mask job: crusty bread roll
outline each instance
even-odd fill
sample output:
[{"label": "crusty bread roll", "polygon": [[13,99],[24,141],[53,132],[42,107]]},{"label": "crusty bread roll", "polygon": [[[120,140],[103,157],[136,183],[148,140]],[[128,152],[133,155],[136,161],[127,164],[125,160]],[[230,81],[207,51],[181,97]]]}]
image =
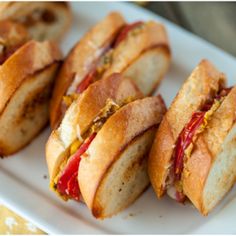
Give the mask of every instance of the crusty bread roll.
[{"label": "crusty bread roll", "polygon": [[27,30],[21,24],[12,22],[10,21],[0,21],[0,65],[20,47],[29,40],[29,36]]},{"label": "crusty bread roll", "polygon": [[[148,186],[149,180],[147,176],[147,154],[152,143],[156,129],[166,109],[162,99],[158,97],[149,98],[138,100],[143,96],[132,80],[122,77],[121,74],[112,74],[111,76],[97,81],[88,87],[69,107],[58,129],[53,130],[46,145],[46,157],[49,171],[51,188],[55,191],[64,199],[82,200],[81,195],[95,217],[102,218],[112,216],[132,203]],[[92,135],[94,138],[87,150],[83,155],[79,154]],[[112,192],[112,198],[108,201],[110,190],[106,192],[103,187],[109,183],[114,190],[114,195]],[[117,183],[112,180],[115,174],[117,180],[124,181],[123,186],[121,182]],[[76,158],[78,162],[73,168],[71,164]],[[76,195],[70,195],[70,188],[76,189],[72,193]],[[60,186],[64,185],[68,186],[63,191]],[[65,177],[70,182],[65,182]],[[86,188],[86,183],[91,186]],[[103,202],[97,202],[100,198]],[[99,193],[99,198],[95,193]],[[77,181],[77,172],[79,173]],[[107,205],[103,204],[107,201]]]},{"label": "crusty bread roll", "polygon": [[[183,170],[181,177],[181,184],[183,193],[195,206],[203,215],[207,215],[213,208],[229,190],[232,186],[236,176],[236,158],[234,148],[236,148],[233,142],[235,130],[234,126],[236,103],[235,97],[236,88],[234,88],[223,98],[223,102],[218,102],[214,96],[225,87],[225,75],[220,72],[207,60],[203,60],[192,73],[180,90],[163,119],[161,123],[151,150],[148,166],[149,176],[154,189],[158,197],[160,197],[171,188],[170,180],[174,177],[170,177],[174,162],[173,157],[176,151],[176,143],[181,132],[190,120],[194,112],[201,111],[202,107],[210,100],[214,98],[214,102],[210,109],[209,118],[204,120],[204,124],[192,140],[190,149],[185,151]],[[217,108],[213,106],[216,102]]]},{"label": "crusty bread roll", "polygon": [[114,73],[122,73],[135,81],[140,90],[146,95],[152,93],[159,83],[168,69],[170,61],[170,50],[167,35],[164,26],[158,23],[152,21],[148,22],[137,22],[133,24],[126,24],[123,18],[119,13],[113,12],[104,19],[89,31],[82,39],[72,50],[67,57],[61,70],[54,89],[52,101],[50,118],[52,129],[58,126],[64,114],[65,109],[63,103],[63,96],[69,96],[79,93],[78,88],[85,81],[89,74],[95,71],[94,80],[105,78]]},{"label": "crusty bread roll", "polygon": [[67,111],[58,129],[54,130],[51,134],[48,140],[46,147],[46,155],[50,178],[51,186],[53,186],[55,178],[58,173],[61,164],[64,160],[70,146],[78,137],[78,131],[82,137],[83,135],[89,127],[100,111],[106,104],[107,99],[111,99],[118,104],[122,104],[122,102],[128,98],[134,99],[141,98],[142,95],[138,88],[129,79],[125,78],[118,74],[114,74],[104,79],[97,81],[86,89],[77,100],[74,101]]},{"label": "crusty bread roll", "polygon": [[38,40],[53,40],[60,41],[64,35],[69,28],[71,21],[71,12],[68,3],[62,2],[2,2],[0,5],[0,20],[9,20],[20,23],[25,26],[29,33],[32,38]]},{"label": "crusty bread roll", "polygon": [[78,173],[79,186],[84,200],[87,205],[91,210],[93,215],[97,218],[103,218],[110,217],[124,209],[134,202],[149,185],[149,180],[147,172],[147,161],[148,153],[153,141],[156,129],[162,118],[166,108],[161,98],[159,97],[150,97],[132,102],[124,106],[109,118],[95,138],[89,147],[86,153],[81,160]]},{"label": "crusty bread roll", "polygon": [[[236,145],[235,141],[236,135],[236,128],[235,124],[236,116],[236,87],[234,87],[225,99],[219,108],[214,114],[212,118],[209,122],[208,127],[202,134],[200,134],[195,144],[196,146],[192,153],[190,160],[186,163],[186,167],[183,176],[183,181],[184,191],[189,198],[203,215],[207,215],[220,201],[233,186],[236,178]],[[188,170],[191,174],[190,175],[186,174]]]},{"label": "crusty bread roll", "polygon": [[53,81],[58,67],[58,63],[62,56],[60,50],[55,44],[48,42],[44,42],[40,43],[35,41],[30,41],[21,47],[15,52],[4,62],[0,68],[0,94],[1,98],[0,103],[0,127],[1,131],[0,136],[0,156],[6,156],[16,152],[22,148],[32,140],[46,124],[48,120],[48,102]]},{"label": "crusty bread roll", "polygon": [[123,72],[127,76],[135,81],[137,85],[144,95],[149,95],[155,90],[167,71],[169,67],[170,61],[170,48],[168,39],[167,34],[165,28],[162,24],[152,21],[147,21],[141,26],[140,31],[135,32],[122,41],[115,49],[112,56],[112,60],[111,65],[107,70],[104,75],[105,77],[115,72]]}]

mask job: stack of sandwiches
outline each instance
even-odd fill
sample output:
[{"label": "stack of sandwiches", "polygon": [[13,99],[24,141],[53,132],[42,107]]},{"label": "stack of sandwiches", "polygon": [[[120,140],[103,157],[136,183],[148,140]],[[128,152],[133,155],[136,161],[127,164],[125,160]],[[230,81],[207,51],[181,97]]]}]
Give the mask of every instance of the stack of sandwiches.
[{"label": "stack of sandwiches", "polygon": [[135,81],[138,87],[144,95],[150,95],[158,85],[169,67],[170,57],[170,50],[167,35],[164,26],[158,23],[152,21],[146,22],[136,22],[131,24],[127,24],[121,14],[115,12],[111,13],[89,31],[85,35],[72,49],[66,58],[59,73],[53,94],[50,111],[50,121],[52,128],[57,128],[67,108],[78,95],[84,91],[89,85],[98,80],[105,78],[114,73],[120,73]]},{"label": "stack of sandwiches", "polygon": [[50,176],[50,186],[63,200],[71,199],[85,202],[96,218],[105,218],[114,215],[134,202],[149,185],[149,179],[147,171],[148,154],[152,144],[156,130],[166,110],[165,104],[161,96],[149,97],[144,98],[145,95],[151,95],[167,71],[170,63],[170,50],[167,36],[164,26],[153,21],[147,22],[139,21],[128,25],[120,13],[112,12],[90,30],[85,35],[73,48],[65,59],[57,77],[50,106],[50,122],[53,130],[46,145],[46,155]]},{"label": "stack of sandwiches", "polygon": [[0,122],[0,156],[7,156],[18,151],[29,143],[46,125],[49,120],[52,131],[46,145],[46,157],[50,178],[50,187],[63,201],[72,200],[85,203],[94,217],[102,219],[113,216],[133,203],[148,187],[150,181],[159,199],[166,193],[180,203],[191,202],[203,215],[207,215],[220,201],[232,187],[236,179],[236,146],[235,142],[236,132],[235,124],[236,116],[236,87],[227,87],[226,76],[220,72],[207,60],[202,60],[182,86],[168,110],[160,94],[152,97],[169,68],[171,55],[167,33],[163,25],[154,21],[127,23],[121,14],[117,12],[110,13],[100,22],[93,27],[81,38],[64,59],[57,44],[62,38],[71,23],[71,12],[67,3],[47,2],[30,3],[0,3],[0,6]]}]

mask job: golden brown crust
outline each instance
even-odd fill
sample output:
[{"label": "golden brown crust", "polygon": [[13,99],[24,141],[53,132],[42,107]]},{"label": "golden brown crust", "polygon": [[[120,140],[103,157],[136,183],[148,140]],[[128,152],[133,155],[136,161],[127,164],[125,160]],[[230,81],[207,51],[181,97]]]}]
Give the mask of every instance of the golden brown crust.
[{"label": "golden brown crust", "polygon": [[[148,187],[150,183],[147,173],[147,165],[148,153],[152,144],[157,129],[157,125],[154,126],[136,136],[136,137],[121,150],[119,156],[112,162],[110,166],[106,172],[103,176],[96,194],[92,211],[93,216],[100,219],[108,218],[113,216],[117,214],[135,202],[139,197]],[[127,190],[127,184],[129,184],[132,180],[136,182],[136,188],[134,182],[131,185],[129,193],[122,191],[124,186]],[[144,140],[138,148],[139,152],[136,152],[135,147],[140,140]],[[123,200],[123,204],[120,204],[120,198],[124,199]],[[108,206],[111,204],[113,205],[113,210]],[[143,172],[142,177],[140,179],[140,172]],[[117,179],[121,183],[121,185],[117,184]],[[107,191],[107,187],[109,187],[112,186],[112,188]],[[113,169],[119,170],[120,168],[120,173]],[[110,182],[115,178],[116,179],[114,182]],[[115,197],[112,193],[111,192],[115,193]],[[118,193],[117,188],[119,188]]]},{"label": "golden brown crust", "polygon": [[168,174],[168,171],[171,164],[171,159],[176,141],[180,133],[191,117],[193,113],[199,109],[206,101],[214,95],[224,83],[226,77],[221,73],[207,60],[200,61],[200,63],[192,73],[188,79],[184,84],[175,98],[165,116],[156,135],[155,141],[151,150],[148,166],[150,179],[158,198],[162,196],[164,192],[165,181]]},{"label": "golden brown crust", "polygon": [[29,144],[42,130],[46,126],[48,122],[48,108],[49,98],[51,94],[53,80],[57,71],[59,64],[58,62],[54,62],[54,63],[26,78],[19,87],[14,93],[11,98],[0,117],[0,125],[1,129],[0,138],[0,155],[5,157],[13,154],[20,150]]},{"label": "golden brown crust", "polygon": [[66,154],[67,154],[65,146],[61,140],[60,138],[57,130],[53,130],[46,144],[45,150],[48,169],[51,182],[57,173],[58,169],[57,169]]},{"label": "golden brown crust", "polygon": [[[116,70],[123,71],[127,67],[142,53],[147,50],[157,47],[161,47],[165,48],[170,55],[170,49],[169,42],[165,28],[162,24],[152,21],[148,22],[144,23],[144,25],[140,32],[124,39],[115,49],[113,55],[114,59],[112,65],[106,73],[110,74],[116,67]],[[123,58],[123,60],[119,62],[119,58]]]},{"label": "golden brown crust", "polygon": [[222,150],[222,145],[226,137],[233,126],[234,126],[236,117],[236,88],[235,86],[225,99],[219,108],[214,114],[208,125],[206,130],[200,134],[197,140],[194,144],[194,149],[190,158],[187,162],[185,166],[185,172],[183,176],[183,185],[185,193],[203,215],[207,215],[210,209],[204,203],[204,191],[207,179],[213,165],[217,156]]},{"label": "golden brown crust", "polygon": [[122,72],[132,64],[139,57],[145,52],[152,49],[157,48],[163,48],[168,57],[170,57],[170,49],[169,42],[165,28],[162,24],[151,21],[145,23],[141,31],[134,35],[130,35],[130,37],[125,38],[114,50],[112,57],[112,64],[106,72],[105,71],[104,77],[105,77],[115,72]]},{"label": "golden brown crust", "polygon": [[9,100],[14,93],[14,92],[22,83],[27,76],[31,75],[38,71],[55,62],[56,61],[61,60],[62,56],[60,51],[56,44],[49,42],[45,42],[41,43],[33,41],[30,41],[17,50],[0,68],[0,92],[1,96],[0,105],[0,113],[2,113]]},{"label": "golden brown crust", "polygon": [[138,135],[153,126],[159,124],[166,109],[160,97],[149,97],[141,100],[137,100],[125,106],[119,110],[108,119],[91,144],[87,152],[85,157],[81,159],[79,170],[78,178],[81,191],[84,201],[93,212],[94,202],[96,197],[96,193],[105,174],[114,161],[119,157],[123,148],[129,143]]},{"label": "golden brown crust", "polygon": [[[117,103],[120,104],[127,98],[133,98],[134,100],[142,97],[141,93],[136,86],[130,79],[124,78],[118,74],[114,74],[107,78],[98,81],[89,86],[71,106],[67,111],[61,124],[59,128],[52,133],[48,141],[46,148],[46,156],[51,180],[52,182],[64,157],[63,153],[65,152],[69,145],[68,143],[74,141],[77,127],[81,128],[80,129],[81,135],[87,130],[91,123],[105,105],[108,98],[110,98]],[[70,120],[68,124],[69,125],[63,125],[68,116],[69,121]],[[66,136],[69,141],[65,140],[64,136]],[[70,125],[70,131],[67,126]]]},{"label": "golden brown crust", "polygon": [[175,140],[171,131],[171,127],[165,115],[156,134],[151,150],[148,163],[148,173],[153,187],[158,197],[160,198],[163,194],[165,190],[164,183],[166,178],[168,174],[169,163],[172,156],[173,151],[175,142]]},{"label": "golden brown crust", "polygon": [[95,26],[76,44],[67,57],[61,69],[57,79],[53,93],[50,112],[50,117],[51,127],[54,128],[58,126],[58,120],[60,120],[60,109],[62,98],[65,94],[68,88],[71,84],[74,78],[75,74],[82,80],[88,72],[88,67],[90,63],[94,61],[97,57],[98,51],[102,49],[108,42],[112,41],[115,36],[121,28],[125,23],[123,17],[119,13],[113,12],[108,15],[108,16]]},{"label": "golden brown crust", "polygon": [[126,98],[130,99],[135,100],[144,96],[142,94],[134,83],[134,82],[124,77],[117,73],[112,75],[107,78],[103,79],[102,82],[98,81],[91,85],[79,98],[77,102],[77,105],[79,108],[74,121],[80,128],[81,135],[85,132],[91,122],[102,108],[103,108],[106,101],[109,98],[116,102],[117,104],[121,105]]}]

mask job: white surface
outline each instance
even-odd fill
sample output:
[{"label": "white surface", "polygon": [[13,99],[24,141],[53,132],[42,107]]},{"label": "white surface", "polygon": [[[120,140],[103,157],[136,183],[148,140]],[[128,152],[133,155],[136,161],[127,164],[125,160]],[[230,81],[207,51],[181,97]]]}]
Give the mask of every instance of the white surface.
[{"label": "white surface", "polygon": [[[129,208],[117,216],[103,221],[95,220],[84,205],[73,202],[66,203],[57,198],[48,188],[48,184],[49,180],[43,178],[47,171],[44,153],[44,146],[49,134],[49,129],[43,133],[29,146],[13,157],[8,159],[0,160],[0,200],[6,204],[7,206],[34,223],[43,230],[49,233],[62,233],[66,234],[75,233],[79,234],[94,233],[127,233],[145,234],[152,233],[182,233],[236,233],[235,221],[236,215],[236,198],[234,197],[236,190],[234,189],[214,211],[207,217],[203,217],[190,205],[183,206],[166,197],[158,202],[151,188],[147,191]],[[88,28],[107,14],[110,10],[119,10],[124,14],[128,21],[139,19],[147,20],[152,19],[165,23],[168,31],[172,48],[173,58],[171,68],[159,90],[169,105],[182,83],[197,64],[203,58],[207,58],[213,62],[217,67],[228,75],[230,83],[233,85],[236,74],[236,59],[195,36],[151,13],[129,4],[119,3],[74,3],[72,4],[75,18],[73,27],[63,44],[63,50],[66,53]]]}]

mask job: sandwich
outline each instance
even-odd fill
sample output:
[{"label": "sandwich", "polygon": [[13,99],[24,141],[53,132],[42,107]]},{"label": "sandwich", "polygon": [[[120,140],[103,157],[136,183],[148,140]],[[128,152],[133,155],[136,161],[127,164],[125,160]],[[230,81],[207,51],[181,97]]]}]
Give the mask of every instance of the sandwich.
[{"label": "sandwich", "polygon": [[20,47],[29,40],[29,36],[27,30],[20,24],[9,21],[0,21],[0,65],[11,55]]},{"label": "sandwich", "polygon": [[105,78],[114,73],[121,73],[135,81],[139,89],[146,95],[150,94],[154,91],[166,72],[170,61],[170,50],[167,35],[164,26],[158,23],[152,21],[144,22],[140,21],[129,24],[127,24],[121,15],[116,12],[112,12],[90,30],[85,35],[74,47],[66,58],[57,78],[53,93],[50,112],[50,122],[53,129],[59,126],[61,120],[70,104],[92,83],[97,80]]},{"label": "sandwich", "polygon": [[0,124],[0,156],[7,156],[16,152],[28,144],[40,131],[48,122],[48,110],[49,100],[53,83],[62,56],[58,47],[53,43],[47,41],[43,42],[29,41],[19,48],[5,60],[4,59],[0,68]]},{"label": "sandwich", "polygon": [[163,116],[166,108],[163,101],[160,96],[141,99],[143,96],[132,80],[116,73],[102,80],[96,81],[85,90],[71,105],[66,112],[64,117],[59,127],[52,132],[46,145],[46,156],[50,178],[50,186],[62,199],[67,200],[84,201],[96,218],[104,218],[112,216],[128,206],[149,186],[149,179],[147,173],[147,156],[153,140],[156,129]]},{"label": "sandwich", "polygon": [[60,41],[66,32],[69,28],[71,24],[71,12],[68,3],[64,2],[0,2],[0,21],[6,20],[22,24],[27,30],[31,38],[37,40],[43,41],[44,40],[53,40]]},{"label": "sandwich", "polygon": [[166,193],[179,202],[184,202],[189,199],[202,215],[206,215],[215,207],[231,188],[235,182],[236,172],[236,156],[235,152],[236,148],[235,141],[236,129],[235,125],[236,111],[236,87],[227,88],[225,75],[217,70],[209,61],[203,60],[194,70],[190,76],[183,85],[171,105],[164,117],[161,123],[151,150],[149,159],[148,168],[150,179],[157,196],[160,198]]}]

